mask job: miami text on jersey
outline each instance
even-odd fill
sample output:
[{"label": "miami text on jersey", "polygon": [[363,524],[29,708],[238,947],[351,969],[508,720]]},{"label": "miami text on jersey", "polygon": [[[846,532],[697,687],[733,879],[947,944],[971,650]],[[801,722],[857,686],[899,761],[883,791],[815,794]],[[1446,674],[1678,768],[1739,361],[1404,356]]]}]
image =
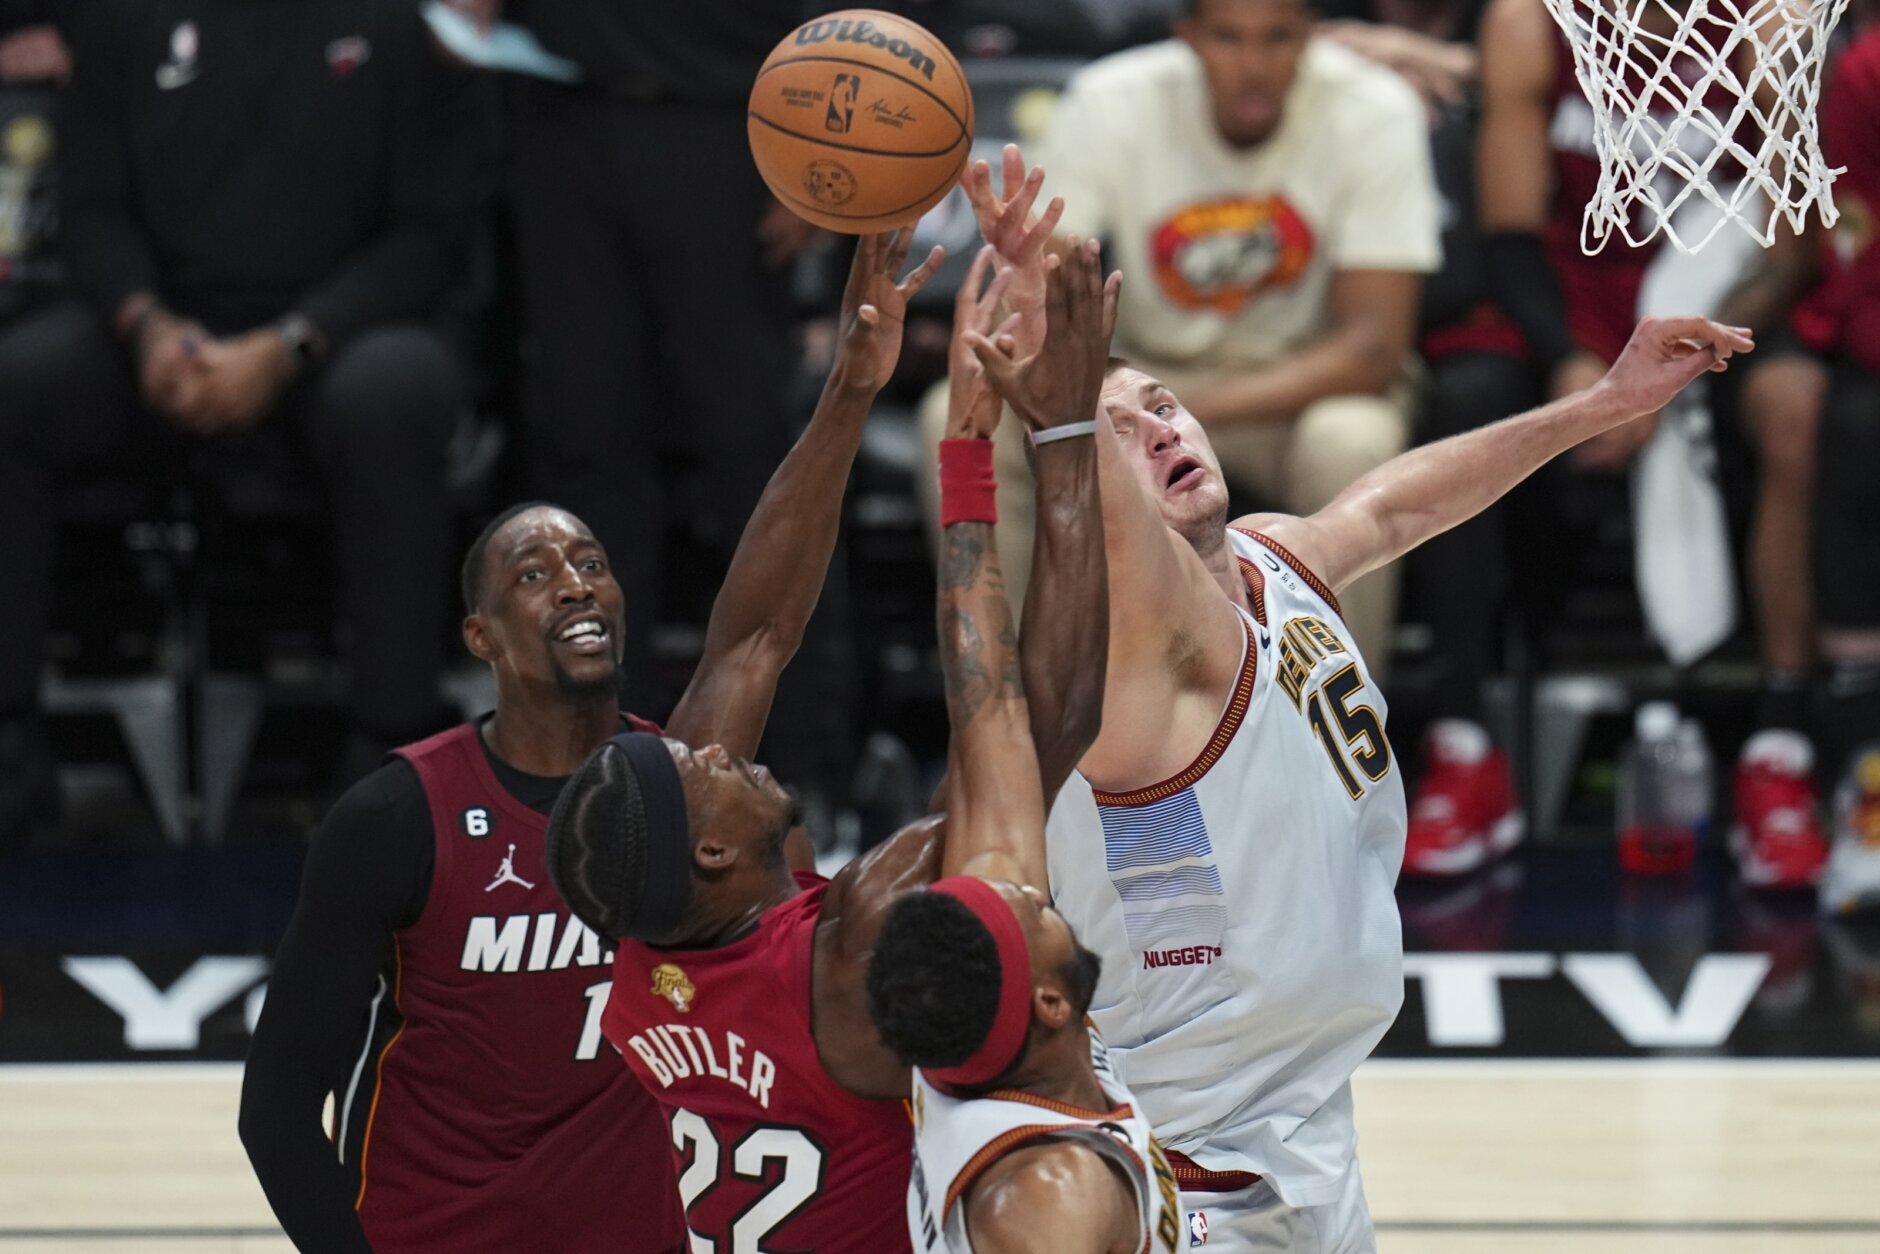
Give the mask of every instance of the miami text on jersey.
[{"label": "miami text on jersey", "polygon": [[477,915],[469,919],[460,964],[463,970],[489,973],[526,971],[563,970],[570,966],[589,967],[612,963],[613,953],[602,949],[598,937],[575,917],[557,912],[505,916]]}]

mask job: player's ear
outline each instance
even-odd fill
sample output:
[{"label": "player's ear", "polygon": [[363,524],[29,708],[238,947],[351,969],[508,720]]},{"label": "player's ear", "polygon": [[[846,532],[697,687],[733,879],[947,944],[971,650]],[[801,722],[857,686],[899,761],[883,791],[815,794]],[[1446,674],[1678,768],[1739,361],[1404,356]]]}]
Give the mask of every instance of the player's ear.
[{"label": "player's ear", "polygon": [[466,649],[479,660],[486,663],[494,663],[500,652],[484,617],[479,613],[472,613],[462,621],[462,635]]},{"label": "player's ear", "polygon": [[739,852],[736,845],[719,839],[708,837],[695,841],[693,848],[693,861],[701,871],[709,872],[726,870],[737,861]]},{"label": "player's ear", "polygon": [[1072,1005],[1062,991],[1047,984],[1040,984],[1034,987],[1032,999],[1032,1011],[1034,1019],[1050,1030],[1061,1029],[1072,1017]]}]

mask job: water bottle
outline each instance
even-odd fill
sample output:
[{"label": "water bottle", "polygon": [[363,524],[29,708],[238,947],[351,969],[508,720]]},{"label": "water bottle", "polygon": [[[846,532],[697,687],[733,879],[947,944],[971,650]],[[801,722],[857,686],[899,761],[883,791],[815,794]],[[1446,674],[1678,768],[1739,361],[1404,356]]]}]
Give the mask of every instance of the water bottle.
[{"label": "water bottle", "polygon": [[1636,712],[1634,742],[1626,749],[1621,772],[1619,806],[1619,858],[1622,869],[1635,874],[1672,874],[1688,869],[1694,860],[1697,834],[1696,817],[1693,813],[1691,775],[1685,764],[1686,751],[1677,708],[1668,702],[1648,702]]},{"label": "water bottle", "polygon": [[1694,718],[1686,717],[1680,722],[1678,769],[1682,798],[1680,811],[1692,828],[1698,846],[1703,846],[1710,837],[1714,789],[1712,757],[1701,726]]}]

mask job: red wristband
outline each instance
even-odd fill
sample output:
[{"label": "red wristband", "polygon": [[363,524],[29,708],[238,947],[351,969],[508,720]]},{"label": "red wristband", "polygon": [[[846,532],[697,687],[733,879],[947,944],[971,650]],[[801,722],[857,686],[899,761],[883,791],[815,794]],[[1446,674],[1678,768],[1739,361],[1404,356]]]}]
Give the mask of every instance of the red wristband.
[{"label": "red wristband", "polygon": [[942,528],[963,521],[997,523],[996,490],[992,442],[985,438],[942,439],[939,445],[940,521]]}]

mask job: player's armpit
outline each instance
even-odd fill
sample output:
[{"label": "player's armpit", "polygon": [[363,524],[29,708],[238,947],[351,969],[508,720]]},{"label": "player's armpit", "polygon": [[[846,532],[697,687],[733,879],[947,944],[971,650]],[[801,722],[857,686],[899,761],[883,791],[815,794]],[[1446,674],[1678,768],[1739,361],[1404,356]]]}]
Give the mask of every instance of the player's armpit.
[{"label": "player's armpit", "polygon": [[850,862],[829,885],[815,936],[812,964],[812,1026],[820,1059],[831,1078],[857,1096],[884,1099],[906,1098],[910,1073],[880,1041],[867,1010],[865,981],[869,958],[889,909],[906,893],[920,891],[940,876],[941,854],[946,835],[947,816],[935,814],[908,825],[880,845]]},{"label": "player's armpit", "polygon": [[1014,1151],[997,1161],[976,1181],[960,1204],[966,1208],[966,1225],[972,1248],[979,1254],[1135,1254],[1139,1228],[1135,1189],[1118,1168],[1096,1151],[1073,1140],[1056,1140]]},{"label": "player's armpit", "polygon": [[1389,560],[1389,536],[1375,502],[1360,480],[1320,511],[1308,517],[1271,513],[1244,516],[1231,522],[1231,528],[1256,532],[1284,548],[1301,565],[1337,594],[1362,575]]}]

